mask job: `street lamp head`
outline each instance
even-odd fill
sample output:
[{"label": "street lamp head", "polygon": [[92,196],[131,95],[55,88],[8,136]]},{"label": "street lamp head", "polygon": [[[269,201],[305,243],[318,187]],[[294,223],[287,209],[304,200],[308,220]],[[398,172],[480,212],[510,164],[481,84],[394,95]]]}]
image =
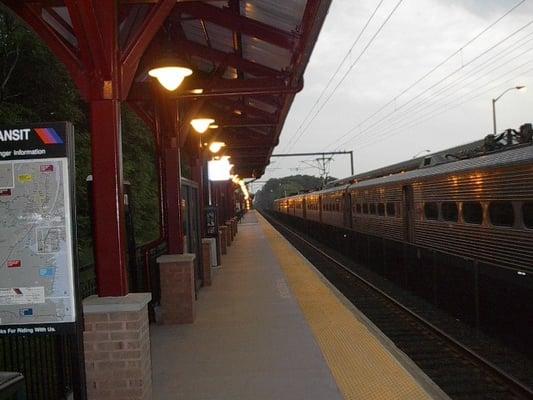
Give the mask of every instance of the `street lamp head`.
[{"label": "street lamp head", "polygon": [[520,85],[515,87],[518,91],[526,91],[526,86],[524,85]]}]

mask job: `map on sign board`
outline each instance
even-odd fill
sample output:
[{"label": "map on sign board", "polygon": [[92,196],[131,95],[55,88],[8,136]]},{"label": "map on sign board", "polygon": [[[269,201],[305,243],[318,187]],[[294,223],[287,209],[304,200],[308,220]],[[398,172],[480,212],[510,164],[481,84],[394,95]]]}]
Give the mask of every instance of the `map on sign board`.
[{"label": "map on sign board", "polygon": [[74,297],[72,228],[69,179],[69,163],[67,157],[53,157],[51,158],[15,159],[0,161],[0,328],[5,325],[31,325],[74,322],[76,317]]}]

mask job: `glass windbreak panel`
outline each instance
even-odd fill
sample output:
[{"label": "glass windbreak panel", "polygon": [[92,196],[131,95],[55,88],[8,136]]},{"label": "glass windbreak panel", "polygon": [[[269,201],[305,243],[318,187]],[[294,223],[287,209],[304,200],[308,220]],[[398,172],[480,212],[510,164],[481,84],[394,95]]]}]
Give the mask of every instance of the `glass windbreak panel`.
[{"label": "glass windbreak panel", "polygon": [[383,216],[385,215],[385,207],[384,203],[379,203],[378,206],[378,215]]},{"label": "glass windbreak panel", "polygon": [[457,203],[453,202],[443,202],[441,205],[442,216],[443,220],[450,222],[457,222],[458,220],[458,208]]},{"label": "glass windbreak panel", "polygon": [[463,202],[463,220],[467,223],[480,225],[483,221],[483,210],[482,205],[478,202]]},{"label": "glass windbreak panel", "polygon": [[370,206],[370,214],[376,214],[376,205],[373,203],[371,203]]},{"label": "glass windbreak panel", "polygon": [[387,203],[386,205],[387,215],[390,216],[395,216],[395,210],[396,212],[395,203]]},{"label": "glass windbreak panel", "polygon": [[511,202],[501,201],[497,201],[495,202],[491,202],[489,206],[489,214],[491,223],[496,226],[512,227],[514,224],[514,211],[513,206]]},{"label": "glass windbreak panel", "polygon": [[530,229],[533,229],[533,201],[528,201],[530,202],[524,202],[522,206],[523,221],[525,226]]},{"label": "glass windbreak panel", "polygon": [[424,204],[424,214],[426,219],[429,220],[437,220],[438,218],[438,204],[434,202],[429,202]]}]

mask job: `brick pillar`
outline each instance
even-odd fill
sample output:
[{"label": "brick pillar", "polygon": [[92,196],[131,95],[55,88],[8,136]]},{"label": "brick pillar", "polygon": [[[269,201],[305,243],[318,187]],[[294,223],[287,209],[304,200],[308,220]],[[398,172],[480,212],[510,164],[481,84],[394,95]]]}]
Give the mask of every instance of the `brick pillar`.
[{"label": "brick pillar", "polygon": [[220,242],[221,254],[223,255],[227,254],[227,227],[223,225],[222,225],[220,226],[219,227],[219,232]]},{"label": "brick pillar", "polygon": [[204,278],[203,283],[204,286],[211,286],[212,282],[211,275],[211,264],[212,266],[211,257],[211,246],[213,241],[210,239],[202,239],[202,253],[203,257],[202,261],[203,275]]},{"label": "brick pillar", "polygon": [[102,297],[92,296],[83,300],[83,308],[85,325],[84,340],[87,391],[89,400],[152,400],[152,391],[150,341],[147,305],[151,298],[151,293],[131,293],[122,297]]},{"label": "brick pillar", "polygon": [[195,315],[195,281],[194,266],[195,254],[184,253],[186,254],[165,255],[161,256],[156,260],[159,264],[160,270],[161,300],[161,312],[163,324],[176,324],[193,323]]}]

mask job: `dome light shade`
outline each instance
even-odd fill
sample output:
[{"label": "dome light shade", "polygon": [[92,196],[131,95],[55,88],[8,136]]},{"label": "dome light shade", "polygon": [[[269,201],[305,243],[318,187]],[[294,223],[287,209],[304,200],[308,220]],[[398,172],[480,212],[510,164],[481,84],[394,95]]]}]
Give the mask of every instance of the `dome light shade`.
[{"label": "dome light shade", "polygon": [[209,149],[212,153],[216,153],[220,151],[225,145],[225,143],[223,142],[213,142],[209,145]]},{"label": "dome light shade", "polygon": [[215,122],[215,120],[210,118],[198,118],[191,120],[191,124],[194,129],[199,133],[205,133],[209,127],[209,125]]},{"label": "dome light shade", "polygon": [[151,69],[148,73],[150,76],[155,77],[164,88],[170,91],[173,91],[177,89],[183,81],[185,77],[192,75],[193,71],[191,69],[184,67],[174,66],[166,66],[158,67]]}]

